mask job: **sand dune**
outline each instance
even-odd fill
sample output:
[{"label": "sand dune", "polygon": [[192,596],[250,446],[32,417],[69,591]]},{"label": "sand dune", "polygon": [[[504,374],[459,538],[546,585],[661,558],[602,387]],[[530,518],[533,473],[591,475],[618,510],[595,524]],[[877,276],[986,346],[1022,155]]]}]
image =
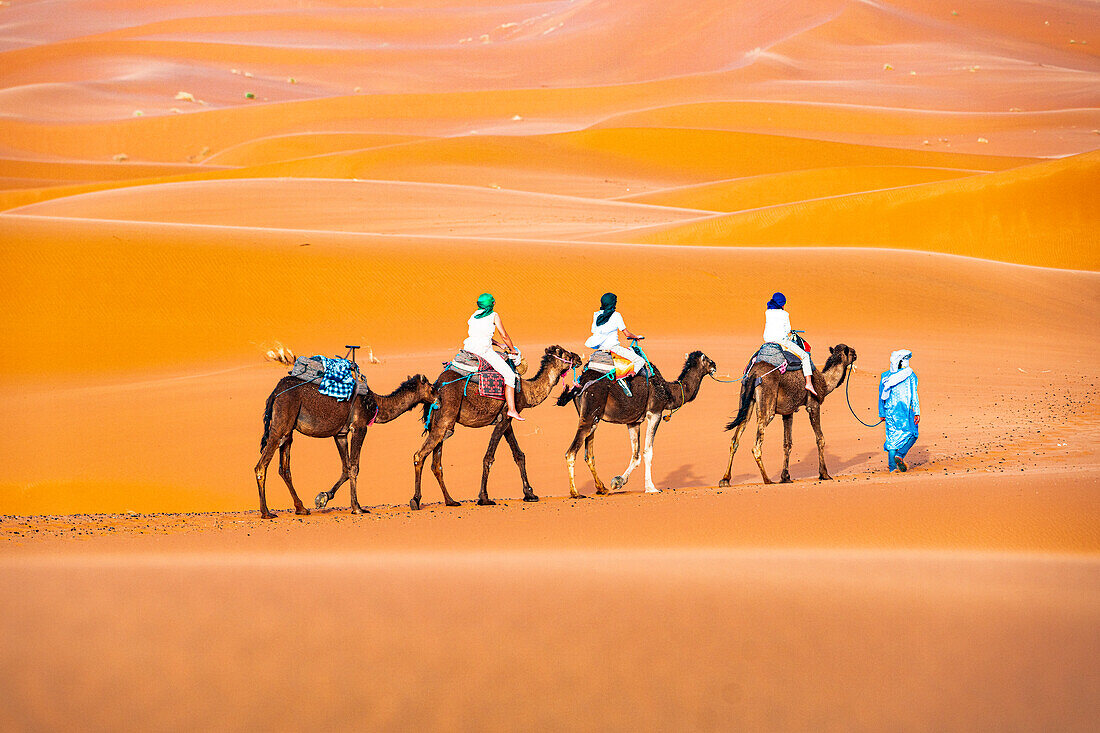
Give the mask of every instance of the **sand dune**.
[{"label": "sand dune", "polygon": [[[0,374],[0,573],[8,632],[0,635],[0,729],[286,728],[680,730],[1092,730],[1097,713],[1100,394],[1097,390],[1100,224],[1100,13],[1092,2],[741,0],[359,3],[355,2],[0,1],[0,340],[8,357]],[[690,350],[705,350],[720,370],[659,432],[652,470],[661,495],[642,495],[640,475],[613,497],[569,501],[563,453],[578,424],[573,408],[539,405],[516,430],[540,504],[524,504],[510,452],[499,451],[488,485],[497,507],[474,507],[489,431],[460,429],[445,444],[444,471],[461,508],[444,509],[432,476],[425,477],[425,511],[411,512],[411,454],[423,438],[418,411],[370,429],[363,451],[359,495],[373,512],[351,517],[345,488],[326,510],[296,519],[276,468],[269,471],[267,497],[279,519],[259,521],[254,473],[265,399],[286,368],[263,359],[272,346],[335,356],[357,342],[379,359],[363,366],[372,389],[386,393],[415,372],[435,377],[460,345],[476,294],[491,290],[510,333],[532,362],[553,342],[580,351],[599,295],[610,289],[656,365],[673,378]],[[795,418],[790,485],[764,486],[747,444],[734,460],[731,487],[719,489],[742,367],[759,344],[764,303],[775,290],[786,292],[794,326],[807,331],[818,363],[837,342],[857,349],[857,368],[822,407],[826,459],[835,482],[818,482],[816,443],[802,413]],[[884,473],[881,432],[853,419],[873,420],[878,374],[897,347],[911,348],[921,381],[922,432],[905,475]],[[333,441],[297,438],[292,453],[295,484],[307,502],[339,476]],[[627,466],[630,444],[622,426],[600,425],[595,460],[605,481]],[[762,458],[771,472],[782,462],[781,420],[766,432]]]},{"label": "sand dune", "polygon": [[902,247],[952,253],[1031,264],[1093,270],[1100,264],[1100,253],[1092,224],[1095,216],[1094,184],[1100,171],[1100,152],[1057,161],[1045,162],[1007,172],[886,190],[821,198],[752,210],[651,232],[612,232],[605,236],[612,241],[629,240],[656,244],[787,245]]}]

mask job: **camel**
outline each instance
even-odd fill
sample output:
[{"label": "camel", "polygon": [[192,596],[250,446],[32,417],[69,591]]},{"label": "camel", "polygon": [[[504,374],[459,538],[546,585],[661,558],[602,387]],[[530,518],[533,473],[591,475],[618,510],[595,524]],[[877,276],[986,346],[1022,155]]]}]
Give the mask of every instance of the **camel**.
[{"label": "camel", "polygon": [[318,494],[315,501],[317,509],[323,508],[344,482],[350,480],[350,507],[353,514],[366,513],[357,498],[357,481],[361,448],[368,427],[373,424],[388,422],[419,404],[430,404],[434,398],[431,382],[422,374],[409,377],[389,395],[377,395],[360,382],[360,392],[349,401],[341,401],[319,393],[317,384],[288,376],[280,380],[267,400],[264,416],[265,429],[261,442],[260,459],[255,468],[262,518],[275,518],[266,503],[265,488],[267,469],[276,449],[280,452],[280,473],[290,492],[298,516],[311,514],[299,498],[292,484],[290,465],[290,452],[294,430],[310,437],[334,438],[342,462],[342,474],[331,490]]},{"label": "camel", "polygon": [[722,487],[729,487],[733,461],[740,437],[755,406],[757,412],[757,431],[756,440],[752,451],[765,484],[773,483],[766,472],[761,455],[764,432],[771,419],[777,414],[782,416],[784,427],[784,464],[779,483],[790,483],[789,464],[792,442],[793,413],[799,408],[805,406],[816,437],[819,460],[819,476],[821,480],[832,480],[825,463],[824,440],[820,423],[821,405],[826,396],[842,384],[857,356],[856,351],[843,343],[830,348],[830,354],[822,371],[814,370],[811,377],[817,396],[805,389],[805,381],[800,371],[796,370],[780,374],[769,364],[761,362],[754,364],[743,379],[739,412],[733,421],[727,424],[726,429],[733,430],[729,462],[724,476],[718,484]]},{"label": "camel", "polygon": [[[457,506],[461,503],[451,497],[444,483],[442,463],[442,442],[453,433],[455,424],[476,428],[495,425],[483,461],[483,475],[477,504],[481,506],[496,505],[488,496],[487,481],[500,439],[506,438],[519,469],[523,487],[523,501],[534,502],[539,500],[529,482],[525,466],[525,456],[519,446],[512,427],[512,418],[507,416],[504,401],[480,396],[476,386],[468,386],[463,374],[447,368],[434,384],[438,409],[425,405],[424,410],[426,440],[413,457],[415,489],[410,505],[413,510],[421,509],[421,477],[425,459],[430,452],[433,456],[432,468],[447,506]],[[555,345],[547,347],[537,372],[532,379],[520,379],[515,398],[517,409],[533,407],[542,403],[567,370],[581,366],[580,356]]]},{"label": "camel", "polygon": [[594,450],[594,435],[599,421],[626,425],[631,440],[632,458],[622,475],[614,477],[610,491],[618,490],[626,484],[632,472],[642,462],[643,452],[641,440],[642,425],[645,424],[645,492],[658,493],[652,479],[651,463],[655,437],[664,410],[676,411],[697,397],[704,375],[715,373],[717,365],[700,350],[688,355],[679,379],[671,383],[665,381],[658,372],[647,380],[641,375],[633,377],[630,383],[632,396],[628,397],[619,384],[601,378],[601,373],[591,370],[585,372],[579,381],[588,388],[575,388],[563,392],[557,403],[563,406],[572,400],[578,412],[579,423],[575,438],[566,453],[571,498],[584,498],[576,489],[574,461],[583,444],[586,460],[594,480],[597,494],[605,495],[610,492],[597,475]]}]

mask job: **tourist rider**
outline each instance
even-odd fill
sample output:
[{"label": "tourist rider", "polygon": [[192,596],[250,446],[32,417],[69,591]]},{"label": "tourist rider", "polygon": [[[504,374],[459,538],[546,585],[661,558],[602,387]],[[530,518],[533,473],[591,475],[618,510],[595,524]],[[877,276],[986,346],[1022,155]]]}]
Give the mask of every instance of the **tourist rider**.
[{"label": "tourist rider", "polygon": [[620,331],[629,339],[641,339],[645,337],[633,333],[627,329],[623,317],[617,310],[617,295],[609,292],[601,296],[600,309],[593,314],[592,334],[585,342],[586,347],[597,350],[605,350],[629,360],[633,365],[635,374],[640,374],[646,363],[645,359],[633,350],[620,345],[618,335]]},{"label": "tourist rider", "polygon": [[504,379],[504,390],[508,416],[513,419],[523,421],[515,406],[515,389],[518,378],[511,366],[492,348],[497,332],[501,337],[500,341],[510,354],[519,355],[505,329],[499,314],[494,312],[495,300],[490,293],[482,293],[477,300],[478,310],[474,312],[468,320],[468,335],[462,348],[479,356],[491,365]]},{"label": "tourist rider", "polygon": [[777,291],[768,302],[765,317],[765,328],[763,334],[763,342],[777,344],[784,350],[793,354],[801,359],[803,373],[806,380],[804,389],[817,396],[811,380],[812,367],[809,354],[794,341],[789,315],[784,309],[786,299],[783,293]]},{"label": "tourist rider", "polygon": [[893,352],[890,357],[890,368],[881,374],[879,400],[879,414],[885,423],[885,436],[884,449],[887,454],[889,471],[893,472],[896,468],[903,472],[908,470],[904,458],[917,439],[919,430],[920,410],[917,388],[918,377],[909,365],[912,352],[904,348]]}]

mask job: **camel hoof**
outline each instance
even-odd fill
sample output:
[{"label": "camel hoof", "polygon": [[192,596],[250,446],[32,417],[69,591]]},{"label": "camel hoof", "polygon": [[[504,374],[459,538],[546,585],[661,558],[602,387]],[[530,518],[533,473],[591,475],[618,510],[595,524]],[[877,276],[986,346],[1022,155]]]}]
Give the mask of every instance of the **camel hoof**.
[{"label": "camel hoof", "polygon": [[356,515],[361,514],[366,514],[370,512],[361,506],[356,506],[351,508],[351,513]]},{"label": "camel hoof", "polygon": [[785,476],[781,476],[779,483],[794,483],[789,475],[783,475]]},{"label": "camel hoof", "polygon": [[827,474],[825,474],[820,476],[821,481],[822,480],[834,480],[832,476]]},{"label": "camel hoof", "polygon": [[724,478],[718,482],[718,487],[723,488],[728,488],[730,485],[730,479]]},{"label": "camel hoof", "polygon": [[598,495],[608,495],[609,491],[606,486],[600,485],[602,486],[598,486],[595,493]]},{"label": "camel hoof", "polygon": [[327,505],[331,498],[327,492],[320,492],[315,499],[315,507],[318,509],[324,509]]},{"label": "camel hoof", "polygon": [[661,493],[661,490],[658,489],[654,487],[648,487],[645,489],[645,493],[650,494],[657,493]]},{"label": "camel hoof", "polygon": [[266,519],[274,519],[278,517],[275,513],[268,511],[264,512],[261,512],[261,518]]},{"label": "camel hoof", "polygon": [[477,505],[482,506],[495,506],[496,502],[490,499],[486,498],[479,498],[477,504]]},{"label": "camel hoof", "polygon": [[622,476],[614,476],[610,489],[612,491],[616,491],[620,489],[625,485],[626,481]]},{"label": "camel hoof", "polygon": [[307,516],[311,514],[309,509],[303,506],[296,508],[295,513],[297,515],[303,516]]},{"label": "camel hoof", "polygon": [[445,502],[446,506],[450,507],[454,507],[461,506],[461,502],[452,499]]},{"label": "camel hoof", "polygon": [[421,510],[421,506],[419,501],[415,499],[410,499],[410,508],[415,511]]},{"label": "camel hoof", "polygon": [[569,497],[572,499],[586,499],[590,498],[586,495],[581,494],[577,493],[579,494],[574,494]]},{"label": "camel hoof", "polygon": [[529,494],[524,496],[523,501],[528,502],[539,502],[539,497],[533,494]]}]

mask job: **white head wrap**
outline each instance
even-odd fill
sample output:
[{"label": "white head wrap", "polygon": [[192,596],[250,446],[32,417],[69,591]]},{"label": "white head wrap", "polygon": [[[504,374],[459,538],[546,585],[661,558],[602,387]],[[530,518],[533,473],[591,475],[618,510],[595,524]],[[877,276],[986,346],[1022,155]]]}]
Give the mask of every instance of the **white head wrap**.
[{"label": "white head wrap", "polygon": [[900,349],[893,352],[890,357],[890,372],[896,372],[909,368],[909,361],[912,355],[911,351],[907,349]]}]

